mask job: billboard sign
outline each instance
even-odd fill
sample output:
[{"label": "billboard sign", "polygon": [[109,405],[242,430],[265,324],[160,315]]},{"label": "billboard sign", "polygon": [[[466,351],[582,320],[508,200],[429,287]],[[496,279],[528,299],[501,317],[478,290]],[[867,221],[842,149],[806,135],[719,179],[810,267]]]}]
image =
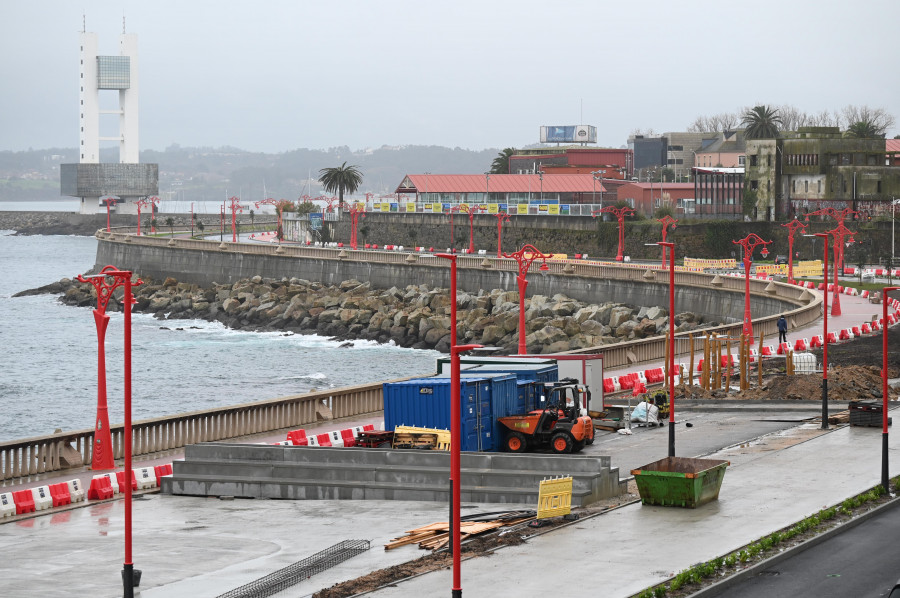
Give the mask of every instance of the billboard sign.
[{"label": "billboard sign", "polygon": [[311,230],[321,230],[323,222],[323,213],[309,213],[309,225]]},{"label": "billboard sign", "polygon": [[587,125],[575,125],[571,126],[540,126],[540,143],[597,143],[597,131],[596,127]]}]

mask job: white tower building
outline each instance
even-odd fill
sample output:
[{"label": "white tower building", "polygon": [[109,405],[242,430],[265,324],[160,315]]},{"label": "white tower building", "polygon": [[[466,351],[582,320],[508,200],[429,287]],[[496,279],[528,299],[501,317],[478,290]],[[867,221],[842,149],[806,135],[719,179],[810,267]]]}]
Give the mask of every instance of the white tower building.
[{"label": "white tower building", "polygon": [[[79,164],[63,164],[61,170],[61,194],[82,198],[81,213],[95,213],[99,207],[99,198],[106,196],[116,196],[125,212],[133,212],[133,207],[129,208],[127,204],[141,197],[158,194],[158,164],[139,164],[139,105],[137,35],[124,33],[119,37],[119,55],[99,55],[97,33],[82,31],[80,35],[79,150]],[[119,154],[117,163],[100,163],[100,142],[118,142]],[[101,110],[101,92],[118,91],[118,110]],[[118,115],[118,135],[101,137],[101,130],[112,130],[107,121]]]}]

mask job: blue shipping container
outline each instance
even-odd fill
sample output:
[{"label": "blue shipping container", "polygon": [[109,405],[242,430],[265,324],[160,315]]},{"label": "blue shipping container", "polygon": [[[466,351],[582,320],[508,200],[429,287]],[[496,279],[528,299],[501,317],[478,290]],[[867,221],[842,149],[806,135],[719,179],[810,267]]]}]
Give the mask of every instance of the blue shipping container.
[{"label": "blue shipping container", "polygon": [[[383,384],[385,430],[392,430],[399,425],[406,425],[450,430],[450,378],[432,377]],[[461,427],[461,451],[495,451],[495,423],[491,406],[491,381],[482,376],[461,378],[460,385]]]},{"label": "blue shipping container", "polygon": [[550,365],[544,364],[517,364],[501,365],[486,364],[465,370],[465,373],[475,374],[501,372],[514,374],[519,381],[555,382],[559,380],[559,370],[558,365],[554,364]]},{"label": "blue shipping container", "polygon": [[[499,418],[518,414],[518,394],[517,381],[514,374],[501,372],[487,373],[474,373],[470,370],[463,370],[461,374],[461,380],[476,379],[486,380],[488,388],[484,389],[482,394],[490,395],[490,404],[482,404],[481,418],[484,423],[483,430],[491,430],[491,439],[483,439],[483,446],[490,444],[498,451],[501,447],[501,442],[504,437],[504,426],[496,421]],[[449,378],[449,372],[434,376],[438,378]],[[486,425],[489,420],[492,426]]]}]

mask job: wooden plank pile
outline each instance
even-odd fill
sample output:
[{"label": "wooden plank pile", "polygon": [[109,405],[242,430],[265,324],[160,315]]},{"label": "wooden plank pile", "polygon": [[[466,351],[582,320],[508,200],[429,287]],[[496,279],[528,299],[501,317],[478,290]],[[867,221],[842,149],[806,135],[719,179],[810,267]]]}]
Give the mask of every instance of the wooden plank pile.
[{"label": "wooden plank pile", "polygon": [[[450,540],[450,531],[448,522],[438,522],[407,531],[405,535],[385,544],[385,550],[389,550],[403,546],[417,543],[421,549],[436,551],[446,546]],[[461,521],[460,526],[461,541],[504,527],[508,527],[533,520],[535,516],[533,511],[512,513],[490,521]]]},{"label": "wooden plank pile", "polygon": [[[850,414],[849,410],[846,410],[832,414],[829,414],[828,420],[829,424],[845,424],[849,423]],[[821,421],[821,415],[818,419]]]}]

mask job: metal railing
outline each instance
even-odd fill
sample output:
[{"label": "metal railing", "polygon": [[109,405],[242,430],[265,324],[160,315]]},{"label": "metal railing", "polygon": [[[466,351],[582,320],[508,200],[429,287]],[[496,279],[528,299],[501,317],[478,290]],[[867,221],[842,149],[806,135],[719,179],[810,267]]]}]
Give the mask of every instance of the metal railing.
[{"label": "metal railing", "polygon": [[[133,422],[133,455],[138,456],[182,448],[191,443],[225,440],[316,423],[331,418],[337,419],[379,412],[383,409],[382,382],[307,393],[221,408],[214,408]],[[0,443],[0,481],[51,472],[91,463],[94,434],[93,428]],[[120,424],[111,426],[113,452],[116,459],[124,458],[124,427]]]}]

